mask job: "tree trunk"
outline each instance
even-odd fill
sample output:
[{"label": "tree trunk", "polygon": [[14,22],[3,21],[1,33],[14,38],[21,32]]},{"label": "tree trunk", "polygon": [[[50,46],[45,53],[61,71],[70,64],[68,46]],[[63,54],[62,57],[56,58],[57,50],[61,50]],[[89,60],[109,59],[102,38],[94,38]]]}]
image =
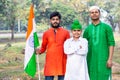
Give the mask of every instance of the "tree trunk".
[{"label": "tree trunk", "polygon": [[20,19],[18,19],[18,32],[21,32],[20,27],[21,27],[20,24]]},{"label": "tree trunk", "polygon": [[14,38],[14,30],[15,22],[15,18],[14,16],[11,20],[11,26],[10,24],[11,30],[11,40],[15,39]]},{"label": "tree trunk", "polygon": [[14,38],[14,27],[15,26],[11,25],[11,40],[15,39]]}]

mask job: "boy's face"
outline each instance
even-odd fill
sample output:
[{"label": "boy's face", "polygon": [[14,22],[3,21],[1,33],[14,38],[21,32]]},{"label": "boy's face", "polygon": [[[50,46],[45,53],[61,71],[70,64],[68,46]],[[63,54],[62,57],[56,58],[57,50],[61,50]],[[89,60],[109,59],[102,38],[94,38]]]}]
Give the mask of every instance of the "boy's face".
[{"label": "boy's face", "polygon": [[73,39],[74,38],[79,38],[82,32],[82,30],[72,30]]},{"label": "boy's face", "polygon": [[56,17],[52,17],[50,20],[51,25],[53,28],[57,28],[60,27],[60,20],[58,16],[54,16]]}]

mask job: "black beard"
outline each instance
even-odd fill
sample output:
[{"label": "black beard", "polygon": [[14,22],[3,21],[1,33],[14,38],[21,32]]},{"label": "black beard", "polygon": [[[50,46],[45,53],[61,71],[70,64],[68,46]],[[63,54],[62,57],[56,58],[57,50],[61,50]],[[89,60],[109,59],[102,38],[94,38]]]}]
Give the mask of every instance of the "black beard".
[{"label": "black beard", "polygon": [[61,26],[60,25],[59,23],[57,26],[54,26],[52,23],[51,25],[53,28],[57,28]]},{"label": "black beard", "polygon": [[93,19],[91,20],[96,21],[100,19],[98,18],[97,19]]}]

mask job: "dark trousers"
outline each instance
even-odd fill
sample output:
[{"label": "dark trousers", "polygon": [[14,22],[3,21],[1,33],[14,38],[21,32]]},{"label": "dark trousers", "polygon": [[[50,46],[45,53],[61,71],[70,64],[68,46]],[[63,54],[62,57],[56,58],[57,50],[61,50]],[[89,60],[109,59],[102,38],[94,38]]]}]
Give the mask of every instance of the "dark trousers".
[{"label": "dark trousers", "polygon": [[[45,80],[54,80],[54,76],[45,76]],[[64,80],[64,76],[58,76],[58,80]]]}]

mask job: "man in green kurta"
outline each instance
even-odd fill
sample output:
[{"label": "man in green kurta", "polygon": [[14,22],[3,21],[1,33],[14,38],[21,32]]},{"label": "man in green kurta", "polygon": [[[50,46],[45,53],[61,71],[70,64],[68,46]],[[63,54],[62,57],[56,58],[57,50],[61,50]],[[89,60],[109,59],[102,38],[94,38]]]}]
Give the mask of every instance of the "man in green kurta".
[{"label": "man in green kurta", "polygon": [[112,29],[108,24],[104,23],[101,21],[100,20],[100,11],[99,7],[95,6],[92,6],[89,10],[90,13],[89,14],[91,18],[92,22],[85,30],[83,36],[85,38],[88,40],[88,53],[87,58],[88,68],[90,79],[91,80],[112,80],[111,74],[112,72],[111,73],[112,64],[112,60],[114,49],[115,43]]}]

